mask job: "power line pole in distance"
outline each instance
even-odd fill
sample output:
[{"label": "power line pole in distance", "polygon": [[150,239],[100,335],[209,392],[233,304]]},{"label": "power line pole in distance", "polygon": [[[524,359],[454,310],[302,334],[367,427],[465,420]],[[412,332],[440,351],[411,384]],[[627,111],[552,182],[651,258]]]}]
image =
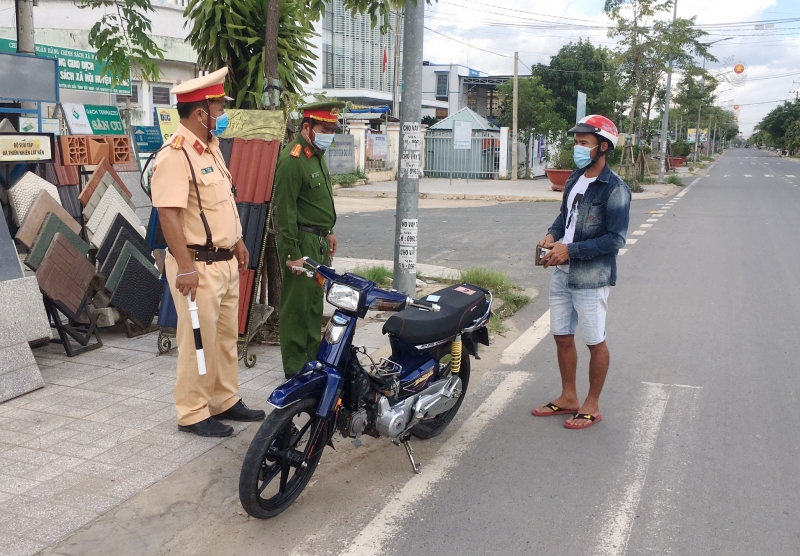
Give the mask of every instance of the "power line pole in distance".
[{"label": "power line pole in distance", "polygon": [[[666,159],[667,143],[667,137],[669,121],[669,112],[673,64],[673,60],[670,59],[666,86],[664,111],[662,115],[662,127],[660,139],[660,158],[658,182],[663,183],[664,179]],[[677,0],[674,1],[673,26],[675,22],[677,14]]]},{"label": "power line pole in distance", "polygon": [[419,190],[421,135],[420,131],[424,19],[424,2],[419,1],[415,4],[410,2],[405,6],[403,37],[403,86],[400,107],[400,117],[401,129],[399,151],[399,165],[397,189],[395,248],[394,255],[393,288],[415,298],[416,288],[416,274]]},{"label": "power line pole in distance", "polygon": [[512,181],[516,181],[518,178],[518,80],[518,52],[514,52],[514,69],[513,92],[513,100],[512,104],[513,108],[512,121]]}]

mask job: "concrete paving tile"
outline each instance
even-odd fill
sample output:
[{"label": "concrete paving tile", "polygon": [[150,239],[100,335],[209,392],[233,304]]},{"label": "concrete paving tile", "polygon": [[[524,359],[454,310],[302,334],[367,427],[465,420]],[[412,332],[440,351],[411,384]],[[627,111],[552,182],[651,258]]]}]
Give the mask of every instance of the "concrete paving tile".
[{"label": "concrete paving tile", "polygon": [[193,441],[192,435],[177,430],[177,426],[174,426],[170,432],[166,433],[154,429],[137,435],[132,440],[144,444],[167,447],[173,450],[186,445]]},{"label": "concrete paving tile", "polygon": [[126,459],[121,465],[128,468],[133,469],[147,471],[165,476],[177,470],[182,465],[178,462],[159,458],[151,458],[136,454]]},{"label": "concrete paving tile", "polygon": [[35,438],[37,436],[29,434],[25,432],[16,431],[0,430],[0,442],[15,445],[21,445]]},{"label": "concrete paving tile", "polygon": [[148,353],[112,347],[103,348],[82,354],[80,357],[85,358],[87,363],[114,369],[123,369],[146,360],[157,357],[157,352],[152,353]]},{"label": "concrete paving tile", "polygon": [[39,485],[38,482],[28,479],[17,477],[0,472],[0,491],[9,494],[21,494],[30,489]]},{"label": "concrete paving tile", "polygon": [[41,551],[46,548],[48,544],[36,542],[14,535],[0,534],[0,552],[5,556],[31,556]]},{"label": "concrete paving tile", "polygon": [[125,500],[138,493],[155,483],[163,477],[161,474],[143,471],[134,471],[126,470],[125,474],[113,481],[113,484],[103,491],[107,495]]},{"label": "concrete paving tile", "polygon": [[45,387],[31,392],[20,397],[27,401],[37,400],[46,398],[64,390],[67,387],[56,385],[46,385]]},{"label": "concrete paving tile", "polygon": [[[68,484],[70,470],[87,461],[83,459],[63,456],[45,466],[39,466],[38,470],[31,473],[27,478],[38,481],[42,483],[41,489],[53,489],[66,488],[72,484]],[[36,497],[37,489],[33,489],[26,492],[26,495]]]},{"label": "concrete paving tile", "polygon": [[37,351],[34,351],[34,356],[38,366],[41,368],[56,365],[60,360],[47,357],[43,354],[38,354]]},{"label": "concrete paving tile", "polygon": [[100,515],[119,505],[121,500],[117,498],[113,498],[97,494],[84,491],[74,487],[57,494],[52,498],[54,502]]},{"label": "concrete paving tile", "polygon": [[137,429],[126,428],[122,428],[118,431],[104,436],[99,440],[94,443],[95,446],[109,448],[113,448],[133,438],[141,433],[141,431]]},{"label": "concrete paving tile", "polygon": [[142,451],[137,455],[145,457],[160,459],[174,451],[171,447],[150,445]]},{"label": "concrete paving tile", "polygon": [[56,444],[48,448],[47,451],[57,454],[62,455],[86,459],[91,459],[101,454],[107,450],[104,448],[83,445],[79,443],[68,440]]},{"label": "concrete paving tile", "polygon": [[83,418],[95,411],[94,409],[89,409],[77,407],[69,405],[59,404],[55,404],[41,410],[41,411],[58,415],[67,416],[75,418]]},{"label": "concrete paving tile", "polygon": [[30,478],[29,475],[33,472],[38,470],[39,466],[33,463],[10,460],[0,457],[0,468],[3,474],[15,477],[26,478]]},{"label": "concrete paving tile", "polygon": [[56,454],[49,453],[20,446],[16,446],[3,451],[2,458],[40,465],[44,465],[54,461],[60,457]]},{"label": "concrete paving tile", "polygon": [[63,427],[67,429],[85,433],[97,433],[107,435],[120,431],[122,427],[84,420],[76,420]]},{"label": "concrete paving tile", "polygon": [[107,464],[96,460],[92,460],[84,462],[73,469],[72,472],[86,477],[108,479],[119,479],[121,472],[119,466]]},{"label": "concrete paving tile", "polygon": [[[81,527],[94,520],[98,515],[92,512],[83,510],[71,509],[72,510],[54,519],[44,521],[41,526],[37,528],[33,540],[36,542],[41,542],[51,545],[56,543]],[[33,536],[33,532],[25,536]]]},{"label": "concrete paving tile", "polygon": [[35,529],[43,523],[41,521],[31,518],[11,514],[0,516],[0,534],[19,535],[23,535]]},{"label": "concrete paving tile", "polygon": [[92,460],[105,464],[118,466],[123,465],[132,457],[148,447],[148,444],[129,440],[107,450]]},{"label": "concrete paving tile", "polygon": [[23,421],[5,418],[0,413],[0,429],[10,431],[22,432],[34,425],[27,421]]},{"label": "concrete paving tile", "polygon": [[73,487],[87,480],[86,476],[81,475],[68,471],[56,476],[51,476],[44,482],[37,487],[30,489],[23,494],[27,497],[42,503],[50,503],[55,495],[65,490]]},{"label": "concrete paving tile", "polygon": [[63,428],[57,429],[41,435],[23,444],[23,446],[38,450],[48,450],[53,446],[61,442],[72,438],[80,434],[79,432]]},{"label": "concrete paving tile", "polygon": [[137,395],[138,398],[146,399],[168,403],[174,403],[174,379],[165,379],[170,381],[169,382],[148,390]]}]

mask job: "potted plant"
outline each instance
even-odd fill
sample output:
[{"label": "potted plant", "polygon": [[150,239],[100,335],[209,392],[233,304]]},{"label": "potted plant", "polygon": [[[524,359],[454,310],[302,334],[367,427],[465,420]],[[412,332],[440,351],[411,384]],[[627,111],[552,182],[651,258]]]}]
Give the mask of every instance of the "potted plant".
[{"label": "potted plant", "polygon": [[548,150],[546,155],[547,167],[545,171],[552,184],[552,190],[557,191],[564,191],[565,185],[567,180],[573,171],[577,168],[573,160],[573,151],[571,138],[567,136],[562,136],[554,143],[554,151]]}]

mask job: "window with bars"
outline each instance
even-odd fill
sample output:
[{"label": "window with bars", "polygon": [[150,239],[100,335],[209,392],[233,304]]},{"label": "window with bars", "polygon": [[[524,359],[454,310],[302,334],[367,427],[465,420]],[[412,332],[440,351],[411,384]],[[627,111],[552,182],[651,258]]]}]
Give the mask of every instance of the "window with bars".
[{"label": "window with bars", "polygon": [[151,90],[151,100],[153,106],[171,106],[170,90],[172,86],[168,84],[152,84],[150,88]]},{"label": "window with bars", "polygon": [[131,95],[124,95],[116,94],[116,104],[127,104],[129,98],[131,104],[139,104],[140,83],[131,83]]},{"label": "window with bars", "polygon": [[448,95],[448,82],[449,74],[445,73],[436,73],[436,97],[439,98],[444,97],[445,99]]}]

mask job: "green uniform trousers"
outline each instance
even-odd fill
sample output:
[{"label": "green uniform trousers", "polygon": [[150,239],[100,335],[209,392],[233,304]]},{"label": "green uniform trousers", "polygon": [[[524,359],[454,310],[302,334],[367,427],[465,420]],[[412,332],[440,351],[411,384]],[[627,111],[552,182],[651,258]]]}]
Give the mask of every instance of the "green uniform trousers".
[{"label": "green uniform trousers", "polygon": [[[289,378],[299,372],[306,363],[315,359],[321,339],[321,333],[324,293],[314,280],[303,274],[298,276],[292,273],[289,268],[285,266],[283,276],[280,309],[280,343],[284,375]],[[323,265],[330,265],[329,246],[326,238],[299,231],[301,254],[310,258]],[[285,264],[287,253],[279,252],[281,259]]]}]

